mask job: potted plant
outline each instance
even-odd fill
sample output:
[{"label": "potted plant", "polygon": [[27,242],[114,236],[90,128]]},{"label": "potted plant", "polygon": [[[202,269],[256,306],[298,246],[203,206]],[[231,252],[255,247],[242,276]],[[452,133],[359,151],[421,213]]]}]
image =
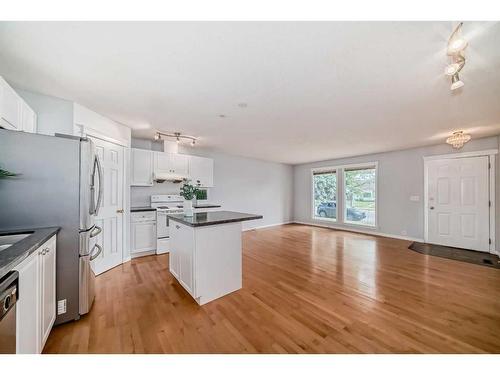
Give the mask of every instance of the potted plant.
[{"label": "potted plant", "polygon": [[17,176],[17,174],[0,168],[0,179],[5,178],[13,177]]},{"label": "potted plant", "polygon": [[183,183],[182,187],[180,189],[180,195],[185,199],[183,207],[184,211],[184,215],[189,217],[194,215],[193,214],[193,203],[192,201],[195,197],[198,190],[198,188],[190,183],[190,180],[185,180]]}]

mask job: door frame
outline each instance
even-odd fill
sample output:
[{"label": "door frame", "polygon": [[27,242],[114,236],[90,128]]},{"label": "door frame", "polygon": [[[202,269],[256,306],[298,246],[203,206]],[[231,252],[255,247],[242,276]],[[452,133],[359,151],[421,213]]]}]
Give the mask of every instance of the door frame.
[{"label": "door frame", "polygon": [[122,205],[124,210],[122,224],[122,244],[121,259],[122,257],[121,265],[131,259],[129,249],[130,204],[129,193],[130,182],[129,177],[130,148],[126,140],[117,138],[118,139],[113,138],[82,124],[75,123],[74,129],[75,135],[82,137],[88,136],[106,141],[122,147],[123,149],[123,169],[122,173],[123,177],[123,182]]},{"label": "door frame", "polygon": [[489,149],[478,151],[446,154],[442,155],[424,156],[424,242],[428,242],[428,216],[429,212],[428,207],[428,169],[429,161],[451,159],[465,158],[487,156],[489,160],[489,199],[491,203],[489,210],[489,237],[491,240],[489,247],[489,252],[500,255],[496,250],[495,231],[495,193],[496,195],[495,186],[495,155],[499,153],[497,149]]}]

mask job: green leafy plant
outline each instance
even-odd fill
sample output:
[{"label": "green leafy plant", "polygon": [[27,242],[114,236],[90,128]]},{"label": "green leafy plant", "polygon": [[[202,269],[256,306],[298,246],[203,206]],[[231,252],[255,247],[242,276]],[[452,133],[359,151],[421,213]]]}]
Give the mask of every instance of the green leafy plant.
[{"label": "green leafy plant", "polygon": [[186,200],[192,200],[196,195],[196,194],[199,190],[198,188],[190,183],[190,180],[185,180],[181,188],[180,189],[180,195]]},{"label": "green leafy plant", "polygon": [[4,169],[0,168],[0,179],[2,178],[6,178],[13,177],[17,176],[17,174]]},{"label": "green leafy plant", "polygon": [[197,192],[195,194],[197,200],[206,200],[207,198],[207,190],[203,189],[197,189]]}]

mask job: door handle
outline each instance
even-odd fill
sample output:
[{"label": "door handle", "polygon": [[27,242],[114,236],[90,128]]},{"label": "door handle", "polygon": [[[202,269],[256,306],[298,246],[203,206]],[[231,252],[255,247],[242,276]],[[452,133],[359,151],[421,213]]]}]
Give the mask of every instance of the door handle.
[{"label": "door handle", "polygon": [[429,208],[430,210],[434,210],[435,207],[434,206],[430,206]]},{"label": "door handle", "polygon": [[125,211],[123,209],[120,209],[116,210],[116,213],[122,213]]}]

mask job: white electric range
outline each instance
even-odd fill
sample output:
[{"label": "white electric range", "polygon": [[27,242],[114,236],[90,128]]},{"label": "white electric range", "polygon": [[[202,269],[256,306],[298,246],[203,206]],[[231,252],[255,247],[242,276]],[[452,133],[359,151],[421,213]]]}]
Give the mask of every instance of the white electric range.
[{"label": "white electric range", "polygon": [[157,217],[157,248],[156,253],[159,254],[168,253],[170,249],[169,244],[169,220],[167,216],[168,214],[183,213],[183,206],[184,198],[179,195],[151,195],[150,202],[151,207],[156,209]]}]

